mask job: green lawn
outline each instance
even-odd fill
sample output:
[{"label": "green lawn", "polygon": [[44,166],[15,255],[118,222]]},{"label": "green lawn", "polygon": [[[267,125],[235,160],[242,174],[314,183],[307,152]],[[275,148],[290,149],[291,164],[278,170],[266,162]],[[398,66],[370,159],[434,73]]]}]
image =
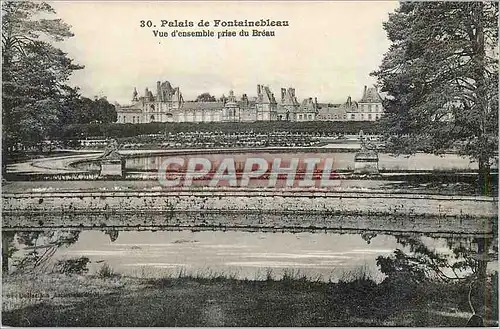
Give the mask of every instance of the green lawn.
[{"label": "green lawn", "polygon": [[[257,326],[459,326],[464,326],[469,316],[467,300],[467,288],[455,285],[435,284],[410,288],[406,285],[384,283],[377,285],[369,280],[359,280],[348,283],[334,283],[312,282],[298,278],[276,281],[249,281],[218,277],[208,279],[189,277],[157,279],[140,279],[124,277],[100,278],[93,276],[38,275],[34,276],[10,276],[3,279],[3,324],[11,326]],[[487,324],[495,326],[495,321],[488,320]],[[32,296],[22,300],[19,296]]]}]

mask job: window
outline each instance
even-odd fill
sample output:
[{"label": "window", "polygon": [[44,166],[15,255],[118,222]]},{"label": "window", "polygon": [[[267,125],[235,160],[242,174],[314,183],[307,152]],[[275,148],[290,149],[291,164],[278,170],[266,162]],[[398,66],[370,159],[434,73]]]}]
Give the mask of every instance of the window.
[{"label": "window", "polygon": [[303,119],[302,118],[302,115],[299,115],[299,120]]},{"label": "window", "polygon": [[376,119],[379,119],[379,115],[377,113],[376,115]]},{"label": "window", "polygon": [[132,123],[135,123],[135,116],[132,116]]},{"label": "window", "polygon": [[372,115],[370,114],[368,114],[368,119],[371,120],[372,119]]},{"label": "window", "polygon": [[364,112],[364,105],[361,105],[360,108],[361,108],[361,112]]},{"label": "window", "polygon": [[364,114],[362,113],[360,116],[362,121],[364,118]]},{"label": "window", "polygon": [[351,114],[351,120],[355,120],[355,114]]},{"label": "window", "polygon": [[372,112],[372,105],[370,104],[369,106],[368,104],[369,112]]},{"label": "window", "polygon": [[123,123],[126,123],[126,116],[123,116]]}]

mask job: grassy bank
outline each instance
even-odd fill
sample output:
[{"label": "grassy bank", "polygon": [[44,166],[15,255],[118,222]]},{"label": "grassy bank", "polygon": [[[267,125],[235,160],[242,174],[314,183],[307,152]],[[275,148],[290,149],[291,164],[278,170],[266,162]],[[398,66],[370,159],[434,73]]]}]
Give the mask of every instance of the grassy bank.
[{"label": "grassy bank", "polygon": [[[464,285],[435,283],[428,283],[413,286],[407,282],[390,279],[378,284],[363,275],[347,276],[337,283],[315,281],[290,272],[276,281],[269,275],[265,281],[237,280],[230,276],[214,274],[206,277],[180,275],[161,279],[142,279],[118,276],[109,271],[93,276],[72,276],[56,274],[34,275],[16,275],[3,277],[3,325],[15,326],[270,326],[464,326],[470,314],[467,299],[468,288]],[[487,324],[493,326],[498,318],[497,311],[489,309]],[[490,287],[489,296],[497,296],[497,289]],[[497,305],[497,301],[490,298],[489,305]]]}]

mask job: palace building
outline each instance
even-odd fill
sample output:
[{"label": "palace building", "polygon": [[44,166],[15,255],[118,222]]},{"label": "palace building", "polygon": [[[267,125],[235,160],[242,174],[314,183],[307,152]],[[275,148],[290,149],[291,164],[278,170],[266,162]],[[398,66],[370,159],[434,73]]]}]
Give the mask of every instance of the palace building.
[{"label": "palace building", "polygon": [[368,88],[365,86],[361,100],[357,102],[352,102],[350,95],[343,107],[346,113],[346,120],[351,121],[373,121],[377,120],[381,117],[383,113],[382,98],[375,87]]},{"label": "palace building", "polygon": [[317,111],[317,101],[309,98],[299,103],[296,97],[294,88],[282,89],[281,97],[278,103],[270,87],[262,85],[257,85],[257,95],[251,99],[244,93],[239,100],[231,90],[228,97],[222,97],[221,101],[211,102],[185,101],[179,87],[172,87],[168,80],[162,83],[158,80],[155,94],[146,88],[143,96],[139,96],[137,90],[133,91],[131,104],[126,106],[116,105],[118,123],[180,122],[241,122],[285,120],[290,121],[311,121],[316,119]]},{"label": "palace building", "polygon": [[139,97],[136,89],[134,89],[131,105],[125,106],[117,106],[117,115],[119,123],[139,123],[162,122],[202,122],[221,121],[222,117],[222,109],[224,105],[222,102],[185,102],[179,87],[173,88],[168,81],[162,83],[158,80],[156,96],[146,88],[143,96]]},{"label": "palace building", "polygon": [[179,87],[173,87],[168,81],[162,82],[158,81],[155,94],[146,88],[143,96],[139,96],[137,91],[134,87],[131,104],[124,106],[116,105],[118,123],[182,122],[242,122],[265,121],[291,121],[295,122],[320,120],[325,121],[376,121],[383,115],[382,98],[375,87],[365,87],[361,99],[357,102],[348,97],[346,102],[342,104],[318,104],[317,98],[305,98],[301,103],[296,96],[294,88],[281,88],[281,93],[278,101],[269,87],[258,84],[256,90],[257,96],[250,98],[245,93],[238,99],[231,90],[228,97],[223,96],[219,101],[208,102],[202,101],[185,101]]},{"label": "palace building", "polygon": [[369,87],[365,86],[361,100],[357,101],[353,101],[349,95],[346,102],[342,104],[320,104],[319,106],[317,119],[324,121],[375,121],[381,118],[384,112],[382,102],[382,98],[375,87]]}]

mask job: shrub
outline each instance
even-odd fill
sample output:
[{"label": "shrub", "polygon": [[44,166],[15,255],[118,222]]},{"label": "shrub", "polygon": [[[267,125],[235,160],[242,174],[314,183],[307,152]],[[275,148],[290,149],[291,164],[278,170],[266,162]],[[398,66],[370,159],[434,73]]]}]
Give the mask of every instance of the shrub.
[{"label": "shrub", "polygon": [[109,264],[105,263],[104,263],[99,269],[97,272],[98,277],[103,278],[110,278],[118,276],[118,274],[114,272],[114,271]]},{"label": "shrub", "polygon": [[80,257],[76,258],[58,261],[54,267],[54,271],[58,273],[67,274],[75,274],[80,275],[84,274],[88,272],[88,263],[90,263],[90,259],[86,257]]}]

